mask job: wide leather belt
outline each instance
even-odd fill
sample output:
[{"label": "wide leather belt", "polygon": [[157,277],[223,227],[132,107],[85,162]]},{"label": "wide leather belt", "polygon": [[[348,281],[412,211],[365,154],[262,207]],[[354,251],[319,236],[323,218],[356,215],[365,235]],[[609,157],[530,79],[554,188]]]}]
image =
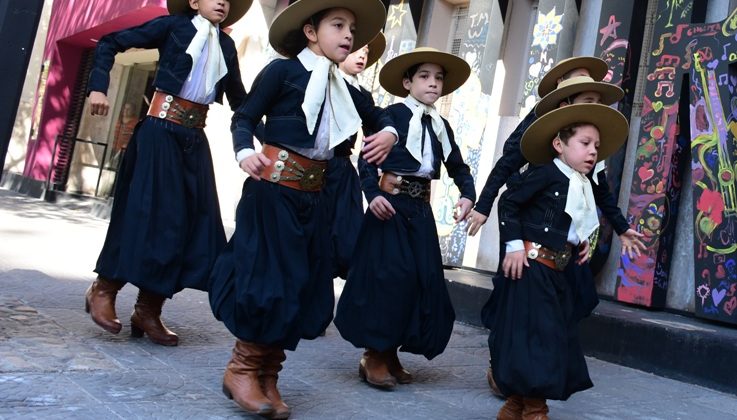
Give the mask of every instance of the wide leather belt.
[{"label": "wide leather belt", "polygon": [[208,109],[209,106],[189,101],[176,96],[159,91],[155,91],[148,111],[148,115],[153,117],[167,120],[188,128],[204,128]]},{"label": "wide leather belt", "polygon": [[325,172],[327,165],[327,161],[323,161],[313,160],[298,154],[298,153],[267,144],[262,147],[262,153],[273,163],[263,169],[260,175],[262,179],[288,187],[302,191],[320,191],[323,185]]},{"label": "wide leather belt", "polygon": [[390,172],[384,172],[381,177],[379,183],[379,187],[381,190],[393,195],[402,194],[407,195],[413,198],[421,199],[429,203],[431,194],[430,180],[420,178],[397,175]]},{"label": "wide leather belt", "polygon": [[566,244],[566,248],[562,251],[554,251],[544,247],[537,243],[529,241],[524,241],[524,245],[527,258],[538,261],[540,263],[547,266],[552,269],[558,271],[564,271],[572,255],[572,247],[570,244]]}]

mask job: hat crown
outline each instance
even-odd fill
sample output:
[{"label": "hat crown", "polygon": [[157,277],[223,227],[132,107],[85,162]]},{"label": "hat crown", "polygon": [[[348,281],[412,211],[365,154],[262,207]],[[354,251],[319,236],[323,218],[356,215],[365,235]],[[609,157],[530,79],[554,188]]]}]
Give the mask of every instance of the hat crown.
[{"label": "hat crown", "polygon": [[569,78],[562,81],[558,84],[556,89],[561,89],[580,84],[589,83],[597,83],[594,79],[589,76],[585,76],[581,75],[583,76],[578,76]]}]

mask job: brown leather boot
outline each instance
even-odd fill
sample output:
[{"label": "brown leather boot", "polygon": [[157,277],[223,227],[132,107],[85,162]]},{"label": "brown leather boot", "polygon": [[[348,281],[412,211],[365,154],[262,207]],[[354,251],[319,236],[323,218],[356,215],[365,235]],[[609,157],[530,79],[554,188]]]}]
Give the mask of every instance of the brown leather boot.
[{"label": "brown leather boot", "polygon": [[178,346],[178,336],[164,325],[160,318],[164,302],[167,298],[141,289],[131,317],[131,334],[135,337],[142,337],[144,333],[148,335],[149,339],[154,343],[166,346]]},{"label": "brown leather boot", "polygon": [[548,408],[545,399],[523,398],[523,403],[522,420],[548,420]]},{"label": "brown leather boot", "polygon": [[250,413],[270,417],[274,412],[274,407],[271,402],[263,393],[258,375],[263,366],[268,347],[243,341],[237,340],[234,347],[231,359],[226,368],[223,380],[222,390],[227,397],[234,400],[241,408]]},{"label": "brown leather boot", "polygon": [[503,394],[502,394],[494,380],[493,375],[492,369],[490,366],[487,370],[486,377],[487,377],[487,381],[491,390],[492,394],[498,397],[503,398]]},{"label": "brown leather boot", "polygon": [[521,420],[523,419],[522,415],[524,406],[523,405],[523,397],[516,395],[507,398],[505,404],[501,408],[497,414],[497,420]]},{"label": "brown leather boot", "polygon": [[273,405],[274,411],[270,418],[275,419],[287,419],[291,413],[291,409],[283,400],[277,387],[278,376],[278,372],[282,370],[282,363],[286,360],[286,356],[284,350],[278,347],[271,347],[267,350],[268,352],[265,356],[259,377],[264,394]]},{"label": "brown leather boot", "polygon": [[367,349],[359,363],[359,377],[371,385],[384,389],[391,389],[396,386],[397,382],[396,378],[390,374],[386,358],[386,354],[371,349]]},{"label": "brown leather boot", "polygon": [[399,384],[408,384],[412,383],[413,378],[410,372],[405,369],[401,364],[397,354],[397,349],[386,351],[387,356],[388,368],[391,375],[394,376]]},{"label": "brown leather boot", "polygon": [[126,283],[111,280],[98,276],[97,278],[87,290],[85,294],[85,311],[90,314],[93,321],[98,325],[107,331],[114,334],[118,334],[122,328],[122,324],[118,318],[115,309],[115,304],[117,293]]}]

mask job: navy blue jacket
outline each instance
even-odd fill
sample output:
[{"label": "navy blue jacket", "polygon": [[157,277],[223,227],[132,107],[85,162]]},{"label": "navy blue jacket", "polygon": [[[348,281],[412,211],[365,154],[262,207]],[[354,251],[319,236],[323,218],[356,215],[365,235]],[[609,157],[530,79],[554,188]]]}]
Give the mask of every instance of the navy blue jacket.
[{"label": "navy blue jacket", "polygon": [[[473,178],[468,165],[464,163],[460,150],[454,139],[454,133],[447,120],[443,119],[452,149],[447,160],[443,161],[443,155],[442,146],[435,133],[430,130],[434,159],[433,167],[434,173],[434,179],[439,179],[440,173],[440,162],[444,163],[449,175],[460,190],[461,197],[467,198],[473,202],[476,196]],[[398,103],[390,106],[386,109],[394,123],[399,136],[398,143],[394,145],[387,157],[380,166],[383,171],[405,173],[412,173],[418,171],[421,165],[409,152],[406,147],[407,135],[412,112],[404,103]],[[377,166],[369,163],[363,159],[359,159],[358,164],[362,187],[369,203],[380,194],[378,173]]]},{"label": "navy blue jacket", "polygon": [[[191,21],[192,17],[183,14],[158,17],[139,26],[109,34],[100,39],[96,48],[93,66],[89,76],[88,91],[107,93],[110,80],[109,74],[116,54],[134,48],[159,49],[159,57],[158,68],[153,84],[157,89],[178,96],[192,68],[193,63],[190,55],[186,54],[186,50],[196,33],[196,29]],[[234,42],[226,33],[220,31],[219,36],[220,45],[229,71],[217,84],[216,101],[222,103],[223,93],[227,94],[230,107],[234,110],[242,103],[246,96],[239,69],[237,53]]]},{"label": "navy blue jacket", "polygon": [[[508,186],[519,181],[519,170],[528,163],[522,154],[520,144],[522,136],[527,129],[537,118],[533,109],[520,123],[509,137],[504,144],[501,158],[497,161],[488,177],[475,208],[479,213],[488,216],[491,211],[493,203],[501,187],[506,183]],[[601,171],[598,175],[598,184],[592,182],[592,188],[597,205],[619,236],[630,228],[609,189],[605,173]],[[592,180],[593,172],[587,175]]]},{"label": "navy blue jacket", "polygon": [[[311,75],[297,58],[277,59],[268,64],[255,79],[249,97],[234,113],[231,127],[235,152],[245,148],[254,149],[253,136],[258,125],[265,114],[266,120],[262,141],[267,144],[279,144],[287,147],[314,148],[317,129],[311,134],[307,131],[306,119],[301,107],[304,100],[305,91]],[[392,121],[382,109],[374,106],[373,100],[369,100],[357,89],[345,81],[361,120],[372,130],[377,131],[385,127],[394,125]],[[323,109],[316,121],[321,121]]]},{"label": "navy blue jacket", "polygon": [[571,222],[571,218],[565,211],[569,182],[569,178],[559,170],[554,162],[544,165],[531,167],[521,175],[519,182],[513,182],[503,194],[499,202],[499,226],[502,244],[512,240],[526,240],[539,243],[547,248],[555,250],[563,250],[566,243]]}]

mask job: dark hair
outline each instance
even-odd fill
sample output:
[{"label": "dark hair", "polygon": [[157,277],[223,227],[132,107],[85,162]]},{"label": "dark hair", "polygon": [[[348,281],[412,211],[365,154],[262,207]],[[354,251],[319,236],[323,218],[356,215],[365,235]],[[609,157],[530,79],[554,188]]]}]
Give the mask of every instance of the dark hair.
[{"label": "dark hair", "polygon": [[[414,76],[422,65],[428,63],[417,63],[406,70],[403,76],[403,78],[405,78],[411,81]],[[441,65],[441,69],[443,70],[443,74],[446,75],[447,71]]]},{"label": "dark hair", "polygon": [[560,138],[563,143],[567,144],[568,140],[575,134],[577,129],[582,126],[587,125],[591,125],[590,123],[586,123],[578,122],[579,123],[574,123],[564,127],[560,129],[558,133],[558,137]]},{"label": "dark hair", "polygon": [[314,14],[304,21],[301,27],[288,32],[277,51],[281,54],[287,57],[296,57],[308,44],[308,40],[303,31],[304,26],[309,24],[317,29],[320,23],[332,9],[324,9]]}]

